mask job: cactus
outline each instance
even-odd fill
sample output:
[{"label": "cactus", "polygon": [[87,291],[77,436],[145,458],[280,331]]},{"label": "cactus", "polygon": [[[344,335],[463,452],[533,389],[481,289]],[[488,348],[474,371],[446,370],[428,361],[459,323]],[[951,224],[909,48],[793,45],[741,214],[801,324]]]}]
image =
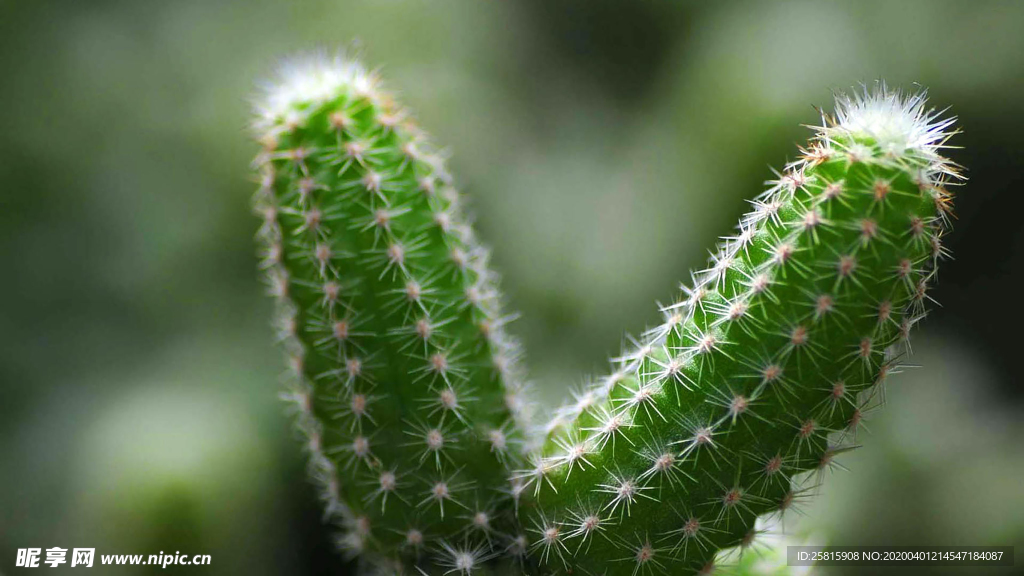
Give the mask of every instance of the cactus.
[{"label": "cactus", "polygon": [[378,78],[353,61],[319,57],[288,67],[262,100],[255,126],[264,149],[256,160],[261,184],[254,203],[264,222],[258,233],[270,291],[277,299],[278,327],[291,363],[290,389],[284,396],[293,402],[329,519],[344,528],[338,545],[379,565],[398,554],[414,558],[427,549],[460,545],[463,541],[494,542],[513,518],[496,503],[507,483],[502,471],[519,456],[521,407],[517,343],[505,334],[496,277],[487,266],[488,254],[474,238],[442,160],[407,115],[380,86]]},{"label": "cactus", "polygon": [[[937,261],[946,254],[940,240],[951,213],[951,199],[943,184],[958,175],[955,166],[939,155],[952,121],[925,109],[924,93],[905,97],[882,84],[853,98],[837,97],[837,117],[824,119],[809,147],[754,201],[754,210],[742,219],[735,235],[725,239],[678,303],[664,309],[665,322],[647,333],[639,346],[622,354],[621,368],[586,391],[552,418],[543,455],[517,476],[531,498],[524,508],[541,561],[551,568],[597,573],[619,565],[622,571],[663,568],[674,574],[704,569],[718,549],[746,543],[756,517],[789,508],[800,494],[792,478],[810,470],[812,481],[834,465],[836,456],[850,449],[863,414],[881,399],[883,381],[900,365],[898,349],[923,315]],[[591,545],[605,539],[614,545]]]},{"label": "cactus", "polygon": [[[441,162],[372,75],[350,61],[317,59],[297,68],[272,88],[260,106],[256,129],[265,148],[256,160],[262,177],[256,203],[265,220],[260,232],[271,290],[279,299],[281,335],[292,355],[294,399],[329,515],[343,526],[340,546],[371,564],[399,572],[412,565],[427,573],[472,573],[496,558],[515,560],[530,573],[634,574],[710,572],[717,551],[754,542],[757,518],[795,508],[842,453],[853,448],[859,422],[884,399],[884,382],[901,364],[911,328],[924,317],[952,208],[947,185],[960,179],[957,166],[942,156],[953,121],[927,108],[924,92],[906,96],[880,83],[852,97],[836,96],[836,116],[824,115],[808,147],[773,181],[676,303],[663,309],[665,319],[616,360],[616,369],[559,409],[538,435],[528,429],[517,346],[505,332],[495,278],[463,215]],[[520,456],[519,446],[531,435],[542,445]]]}]

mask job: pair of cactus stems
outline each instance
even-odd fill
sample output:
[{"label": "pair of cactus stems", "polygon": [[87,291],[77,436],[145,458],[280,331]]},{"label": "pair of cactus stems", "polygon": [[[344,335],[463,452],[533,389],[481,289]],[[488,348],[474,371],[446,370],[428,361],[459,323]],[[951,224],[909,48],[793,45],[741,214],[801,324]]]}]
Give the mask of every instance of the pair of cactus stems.
[{"label": "pair of cactus stems", "polygon": [[952,207],[946,186],[960,179],[956,165],[941,155],[954,121],[926,108],[925,94],[903,94],[880,83],[836,100],[835,115],[824,115],[809,143],[768,187],[672,305],[663,308],[664,319],[613,360],[613,372],[600,377],[540,423],[531,406],[518,342],[505,330],[513,315],[504,310],[497,276],[464,214],[463,200],[430,141],[373,75],[352,59],[313,57],[286,69],[258,104],[254,126],[262,149],[255,161],[262,267],[277,305],[277,331],[290,361],[288,392],[328,518],[339,529],[338,544],[365,572],[407,574],[709,574],[721,549],[750,546],[759,536],[755,520],[797,508],[842,453],[852,448],[863,415],[881,402],[885,379],[898,369],[911,328],[924,317]]}]

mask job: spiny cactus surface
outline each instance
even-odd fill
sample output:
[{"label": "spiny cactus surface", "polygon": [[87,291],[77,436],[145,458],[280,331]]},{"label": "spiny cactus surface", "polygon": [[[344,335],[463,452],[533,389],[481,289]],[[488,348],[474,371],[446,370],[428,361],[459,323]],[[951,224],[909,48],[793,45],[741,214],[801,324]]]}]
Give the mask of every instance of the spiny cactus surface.
[{"label": "spiny cactus surface", "polygon": [[544,453],[516,476],[525,501],[520,504],[538,560],[551,570],[587,574],[694,573],[710,567],[717,550],[751,542],[756,517],[790,508],[803,494],[792,480],[803,472],[829,470],[838,455],[850,449],[863,414],[879,400],[884,380],[897,366],[911,327],[923,317],[952,206],[944,184],[958,173],[939,153],[951,123],[924,109],[924,94],[905,97],[881,85],[854,98],[837,99],[837,118],[826,118],[810,145],[756,201],[734,235],[724,240],[677,304],[664,308],[666,322],[647,333],[640,346],[623,354],[620,369],[584,392],[552,419]]},{"label": "spiny cactus surface", "polygon": [[852,445],[863,414],[881,402],[885,378],[898,368],[911,329],[924,315],[952,208],[946,185],[959,178],[955,165],[941,155],[953,123],[925,107],[924,93],[905,96],[880,84],[852,98],[837,97],[835,117],[825,115],[810,144],[754,202],[754,208],[723,242],[677,303],[664,309],[665,320],[616,360],[616,370],[560,408],[540,434],[543,446],[522,459],[520,448],[527,433],[517,345],[506,335],[495,277],[460,208],[460,201],[439,158],[374,76],[348,60],[316,58],[291,68],[262,98],[255,127],[264,148],[255,162],[261,178],[255,205],[265,221],[259,232],[270,291],[278,298],[280,334],[293,364],[290,391],[330,519],[342,527],[339,546],[379,570],[463,575],[512,566],[537,574],[679,574],[708,572],[719,550],[748,545],[757,537],[756,518],[791,510]]},{"label": "spiny cactus surface", "polygon": [[[425,137],[380,86],[377,78],[352,61],[314,58],[289,66],[261,100],[255,127],[264,149],[256,161],[261,183],[254,203],[264,222],[259,234],[270,291],[278,300],[279,332],[292,361],[288,399],[293,401],[329,519],[343,527],[339,546],[380,566],[447,549],[452,562],[477,562],[510,544],[501,539],[513,517],[498,501],[507,485],[504,468],[519,452],[517,347],[504,331],[495,277],[460,210],[460,201],[442,162]],[[472,555],[459,560],[458,549]]]}]

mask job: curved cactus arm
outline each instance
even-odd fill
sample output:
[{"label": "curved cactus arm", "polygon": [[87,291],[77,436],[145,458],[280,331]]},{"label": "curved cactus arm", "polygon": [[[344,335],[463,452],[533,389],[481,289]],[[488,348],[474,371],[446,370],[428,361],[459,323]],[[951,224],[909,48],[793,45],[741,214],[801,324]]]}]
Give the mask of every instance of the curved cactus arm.
[{"label": "curved cactus arm", "polygon": [[339,546],[377,566],[404,566],[434,555],[438,563],[471,568],[513,544],[504,535],[514,533],[505,469],[520,457],[522,406],[517,343],[505,333],[496,275],[487,267],[488,253],[477,243],[442,161],[423,134],[381,86],[377,76],[350,59],[317,56],[290,63],[259,99],[254,129],[263,148],[255,162],[261,180],[254,204],[263,221],[259,236],[269,289],[277,300],[280,337],[291,359],[291,382],[285,397],[293,402],[329,519],[342,527]]},{"label": "curved cactus arm", "polygon": [[582,574],[696,573],[710,570],[717,550],[750,542],[757,516],[784,511],[803,495],[793,480],[803,472],[812,484],[835,463],[835,457],[851,448],[863,413],[881,399],[885,378],[897,368],[911,327],[923,317],[938,261],[946,254],[941,242],[952,209],[946,184],[959,178],[956,167],[941,155],[953,121],[925,108],[925,94],[905,96],[880,84],[851,98],[837,97],[835,118],[825,116],[808,148],[755,201],[733,236],[724,240],[677,304],[664,308],[665,322],[647,333],[639,346],[622,354],[620,369],[558,412],[547,427],[548,439],[542,453],[513,477],[521,497],[520,509],[535,559],[552,572]]}]

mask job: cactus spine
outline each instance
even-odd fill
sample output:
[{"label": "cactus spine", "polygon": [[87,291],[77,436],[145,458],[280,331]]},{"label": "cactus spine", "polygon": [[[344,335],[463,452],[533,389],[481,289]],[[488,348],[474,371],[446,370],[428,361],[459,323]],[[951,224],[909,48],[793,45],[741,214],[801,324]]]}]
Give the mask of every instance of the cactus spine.
[{"label": "cactus spine", "polygon": [[497,502],[507,483],[501,472],[519,453],[517,346],[504,332],[495,275],[487,268],[487,252],[478,245],[460,209],[460,201],[440,158],[407,116],[381,88],[377,77],[351,61],[316,58],[289,69],[264,97],[255,125],[264,149],[256,161],[261,181],[254,204],[264,221],[259,233],[270,292],[277,297],[280,335],[290,356],[292,379],[287,398],[293,401],[329,518],[343,528],[338,545],[379,565],[446,547],[457,562],[459,551],[486,556],[512,518]]},{"label": "cactus spine", "polygon": [[752,542],[757,517],[788,511],[845,450],[849,450],[863,414],[881,400],[885,378],[897,368],[911,328],[923,317],[952,206],[946,185],[959,178],[955,165],[940,155],[953,122],[925,108],[925,94],[906,96],[879,85],[851,98],[837,97],[835,117],[825,116],[810,144],[765,191],[675,305],[664,308],[665,320],[617,360],[617,369],[557,412],[543,431],[543,446],[523,461],[516,446],[526,437],[517,345],[504,332],[495,278],[465,219],[441,162],[372,75],[350,61],[318,59],[295,70],[269,91],[255,124],[265,149],[256,160],[262,182],[255,202],[263,218],[264,262],[295,376],[291,392],[330,517],[342,525],[341,547],[398,573],[413,564],[424,573],[474,573],[493,557],[514,557],[532,572],[600,574],[695,573],[710,570],[718,550]]}]

